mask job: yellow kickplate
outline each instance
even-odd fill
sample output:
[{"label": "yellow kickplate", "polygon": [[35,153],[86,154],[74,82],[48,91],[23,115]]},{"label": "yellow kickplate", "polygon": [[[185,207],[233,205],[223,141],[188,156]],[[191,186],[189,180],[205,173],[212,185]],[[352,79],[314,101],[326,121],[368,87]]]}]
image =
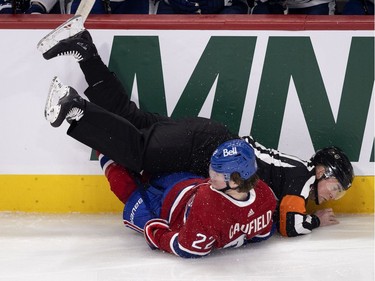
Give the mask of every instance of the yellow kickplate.
[{"label": "yellow kickplate", "polygon": [[308,210],[311,212],[317,209],[329,208],[333,208],[336,213],[374,213],[374,176],[357,176],[354,180],[352,185],[344,197],[336,201],[327,202],[317,206],[310,201],[308,205]]},{"label": "yellow kickplate", "polygon": [[[87,213],[122,212],[123,205],[111,191],[108,182],[104,176],[94,175],[81,176],[69,175],[0,175],[0,211],[42,212],[51,213],[68,213],[72,212]],[[317,207],[313,202],[309,202],[308,209],[310,212],[316,209],[332,207],[336,213],[374,213],[374,176],[358,177],[355,178],[352,186],[344,197],[337,201],[325,203]]]},{"label": "yellow kickplate", "polygon": [[75,212],[86,213],[117,212],[122,211],[123,205],[111,191],[108,182],[104,176],[94,176],[90,175],[86,176],[64,175],[0,175],[0,211],[44,212],[51,213],[64,213]]}]

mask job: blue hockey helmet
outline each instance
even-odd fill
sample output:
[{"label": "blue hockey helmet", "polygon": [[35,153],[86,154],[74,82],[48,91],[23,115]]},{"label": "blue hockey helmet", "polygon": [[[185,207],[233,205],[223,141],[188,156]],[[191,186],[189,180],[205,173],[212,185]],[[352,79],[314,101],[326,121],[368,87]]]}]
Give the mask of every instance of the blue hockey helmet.
[{"label": "blue hockey helmet", "polygon": [[215,150],[211,158],[211,167],[215,172],[224,174],[226,182],[230,180],[230,175],[234,172],[238,172],[242,178],[246,180],[256,173],[257,167],[255,154],[253,149],[245,140],[239,139],[230,140],[223,143]]}]

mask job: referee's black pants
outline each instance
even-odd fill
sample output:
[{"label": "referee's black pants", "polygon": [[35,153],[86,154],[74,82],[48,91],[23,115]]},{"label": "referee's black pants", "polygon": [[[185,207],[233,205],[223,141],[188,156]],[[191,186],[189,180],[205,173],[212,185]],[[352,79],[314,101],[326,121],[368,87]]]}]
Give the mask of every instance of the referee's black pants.
[{"label": "referee's black pants", "polygon": [[210,158],[215,149],[224,141],[238,137],[231,134],[224,125],[209,119],[196,117],[175,121],[168,117],[141,111],[131,100],[118,80],[106,67],[101,61],[95,60],[88,66],[81,66],[90,87],[85,91],[85,95],[89,98],[90,102],[86,102],[85,115],[77,122],[73,122],[68,130],[68,135],[107,156],[114,161],[135,172],[146,171],[150,173],[155,173],[189,171],[207,177]]}]

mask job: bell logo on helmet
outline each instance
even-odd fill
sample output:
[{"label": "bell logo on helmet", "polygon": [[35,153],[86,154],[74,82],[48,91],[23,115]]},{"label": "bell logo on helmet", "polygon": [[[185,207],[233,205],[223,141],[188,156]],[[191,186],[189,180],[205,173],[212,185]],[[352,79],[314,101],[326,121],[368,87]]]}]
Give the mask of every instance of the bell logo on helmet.
[{"label": "bell logo on helmet", "polygon": [[220,145],[213,154],[211,158],[210,166],[214,172],[225,174],[225,178],[229,180],[231,174],[235,172],[239,173],[241,177],[246,180],[250,178],[255,173],[257,169],[256,160],[255,154],[253,148],[245,141],[241,139],[235,139],[224,142]]},{"label": "bell logo on helmet", "polygon": [[237,147],[231,147],[233,148],[229,150],[227,149],[223,149],[223,157],[231,156],[239,154],[237,152]]}]

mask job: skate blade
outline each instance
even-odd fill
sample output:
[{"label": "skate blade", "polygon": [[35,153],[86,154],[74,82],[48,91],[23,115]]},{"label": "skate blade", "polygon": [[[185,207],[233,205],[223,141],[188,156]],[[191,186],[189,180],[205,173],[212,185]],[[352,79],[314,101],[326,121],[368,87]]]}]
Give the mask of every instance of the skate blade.
[{"label": "skate blade", "polygon": [[49,91],[46,102],[44,112],[45,119],[50,122],[54,122],[56,118],[56,113],[52,114],[53,111],[56,111],[59,100],[66,95],[67,92],[64,88],[68,87],[64,85],[63,85],[59,78],[55,76],[52,81],[50,86]]},{"label": "skate blade", "polygon": [[46,52],[56,45],[60,40],[66,39],[75,35],[84,30],[85,30],[82,17],[80,15],[76,15],[71,18],[49,33],[39,41],[37,45],[37,49],[42,53]]}]

